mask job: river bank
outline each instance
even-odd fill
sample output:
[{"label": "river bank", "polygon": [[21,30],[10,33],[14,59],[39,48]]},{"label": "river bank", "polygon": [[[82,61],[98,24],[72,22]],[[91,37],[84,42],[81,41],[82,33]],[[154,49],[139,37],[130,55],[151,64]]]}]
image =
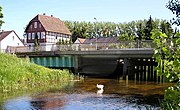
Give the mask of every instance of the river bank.
[{"label": "river bank", "polygon": [[0,56],[0,86],[0,91],[3,92],[8,92],[20,89],[21,90],[25,90],[36,87],[37,86],[51,86],[52,84],[52,82],[65,82],[71,80],[72,80],[76,77],[74,75],[69,73],[69,71],[65,70],[58,70],[46,68],[32,63],[27,59],[22,59],[18,58],[14,55],[5,54],[1,53]]}]

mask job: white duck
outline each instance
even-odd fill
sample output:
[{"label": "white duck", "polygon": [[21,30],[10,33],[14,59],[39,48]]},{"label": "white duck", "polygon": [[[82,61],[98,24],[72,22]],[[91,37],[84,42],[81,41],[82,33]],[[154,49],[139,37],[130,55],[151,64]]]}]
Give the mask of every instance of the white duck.
[{"label": "white duck", "polygon": [[101,89],[102,91],[104,87],[104,85],[101,85],[97,84],[97,88]]},{"label": "white duck", "polygon": [[103,91],[104,85],[101,85],[97,84],[97,88],[100,90],[97,90],[97,96],[102,96],[104,89]]}]

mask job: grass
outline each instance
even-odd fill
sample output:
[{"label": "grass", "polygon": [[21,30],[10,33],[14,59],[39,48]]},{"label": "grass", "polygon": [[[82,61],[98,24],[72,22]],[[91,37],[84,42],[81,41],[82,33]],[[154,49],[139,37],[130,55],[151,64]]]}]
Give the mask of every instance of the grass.
[{"label": "grass", "polygon": [[0,91],[2,92],[6,92],[15,90],[20,89],[27,89],[40,86],[51,86],[52,83],[59,82],[64,82],[75,79],[74,78],[74,75],[70,74],[67,70],[54,70],[47,68],[31,63],[30,62],[28,59],[24,59],[18,58],[14,55],[12,55],[0,53]]}]

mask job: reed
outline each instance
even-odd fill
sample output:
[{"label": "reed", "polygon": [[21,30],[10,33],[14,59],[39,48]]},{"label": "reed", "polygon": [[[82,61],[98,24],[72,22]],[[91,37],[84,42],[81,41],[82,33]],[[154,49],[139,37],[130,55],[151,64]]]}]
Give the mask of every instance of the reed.
[{"label": "reed", "polygon": [[12,55],[0,53],[0,91],[2,92],[6,92],[18,89],[27,89],[40,86],[51,86],[52,83],[58,82],[65,82],[71,80],[72,80],[75,78],[73,74],[71,74],[66,70],[56,70],[43,67],[30,62],[28,59],[24,59],[18,58],[14,55]]}]

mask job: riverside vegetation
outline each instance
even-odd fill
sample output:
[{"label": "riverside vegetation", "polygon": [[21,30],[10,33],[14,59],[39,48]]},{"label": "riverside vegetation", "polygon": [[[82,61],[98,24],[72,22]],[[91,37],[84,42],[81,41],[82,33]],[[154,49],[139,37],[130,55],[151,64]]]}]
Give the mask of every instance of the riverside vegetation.
[{"label": "riverside vegetation", "polygon": [[26,90],[37,87],[42,86],[50,86],[54,83],[62,83],[70,81],[68,80],[72,80],[76,77],[72,74],[71,74],[66,70],[56,70],[43,67],[30,62],[28,59],[22,59],[18,58],[14,55],[10,55],[1,53],[0,56],[0,91],[3,92],[10,92],[16,90]]}]

